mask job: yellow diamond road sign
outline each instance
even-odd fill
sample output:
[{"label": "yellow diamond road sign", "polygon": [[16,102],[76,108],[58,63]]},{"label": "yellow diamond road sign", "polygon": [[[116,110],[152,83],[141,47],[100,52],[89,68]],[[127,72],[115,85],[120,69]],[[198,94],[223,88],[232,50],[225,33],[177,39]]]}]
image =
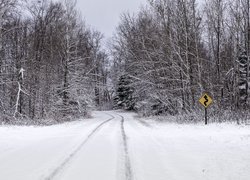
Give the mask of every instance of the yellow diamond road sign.
[{"label": "yellow diamond road sign", "polygon": [[211,97],[207,94],[205,93],[199,100],[199,101],[206,109],[210,104],[211,106],[211,104],[213,101]]}]

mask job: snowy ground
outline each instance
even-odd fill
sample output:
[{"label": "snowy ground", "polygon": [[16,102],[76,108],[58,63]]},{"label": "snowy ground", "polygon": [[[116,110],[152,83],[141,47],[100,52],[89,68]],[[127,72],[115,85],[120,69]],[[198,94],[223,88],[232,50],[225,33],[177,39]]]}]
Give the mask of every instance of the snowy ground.
[{"label": "snowy ground", "polygon": [[95,112],[92,119],[47,127],[0,127],[0,179],[3,180],[250,180],[250,126],[239,126],[227,124],[213,124],[208,126],[200,125],[181,125],[165,123],[158,123],[135,118],[133,113],[124,113],[116,111],[112,112]]}]

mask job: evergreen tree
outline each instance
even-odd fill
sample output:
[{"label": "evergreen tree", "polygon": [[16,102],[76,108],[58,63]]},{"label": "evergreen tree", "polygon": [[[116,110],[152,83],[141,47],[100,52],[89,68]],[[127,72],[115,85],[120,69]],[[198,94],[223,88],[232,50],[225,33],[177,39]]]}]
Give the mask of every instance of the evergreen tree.
[{"label": "evergreen tree", "polygon": [[134,88],[130,85],[132,84],[132,80],[130,76],[126,75],[121,75],[118,82],[118,87],[116,91],[116,95],[114,99],[115,104],[115,108],[121,108],[127,110],[134,110],[135,106],[136,99],[134,95]]}]

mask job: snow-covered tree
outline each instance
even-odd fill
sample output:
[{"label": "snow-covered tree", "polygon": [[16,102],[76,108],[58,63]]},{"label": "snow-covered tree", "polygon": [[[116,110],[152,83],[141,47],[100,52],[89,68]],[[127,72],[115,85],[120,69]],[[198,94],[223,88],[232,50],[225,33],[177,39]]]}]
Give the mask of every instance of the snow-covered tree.
[{"label": "snow-covered tree", "polygon": [[117,88],[116,92],[116,96],[114,98],[115,104],[115,108],[121,108],[127,110],[134,110],[136,102],[136,98],[134,94],[134,89],[132,85],[132,78],[128,75],[121,75],[119,79]]},{"label": "snow-covered tree", "polygon": [[[107,74],[105,63],[107,59],[106,53],[101,48],[102,35],[97,31],[93,31],[87,27],[77,11],[75,6],[76,2],[66,0],[63,2],[56,2],[48,0],[34,1],[25,1],[26,3],[20,4],[21,1],[7,0],[2,0],[0,3],[0,10],[5,12],[1,14],[0,42],[1,46],[0,59],[0,110],[8,120],[12,122],[14,113],[16,118],[45,119],[43,118],[57,117],[59,121],[64,116],[66,120],[71,116],[85,115],[88,107],[94,105],[95,91],[95,86],[104,91],[100,93],[100,100],[103,101],[104,94],[108,96],[105,85]],[[25,76],[24,80],[20,81],[19,72],[21,68],[25,69]],[[13,2],[17,2],[23,8],[14,8],[16,4]],[[10,2],[9,6],[5,5]]]},{"label": "snow-covered tree", "polygon": [[248,62],[249,58],[247,57],[247,53],[245,52],[243,52],[240,56],[238,60],[239,65],[238,72],[238,79],[239,97],[239,106],[244,107],[248,106],[247,105],[248,93],[249,89],[248,85],[249,87],[248,78],[249,78],[247,67],[248,69]]}]

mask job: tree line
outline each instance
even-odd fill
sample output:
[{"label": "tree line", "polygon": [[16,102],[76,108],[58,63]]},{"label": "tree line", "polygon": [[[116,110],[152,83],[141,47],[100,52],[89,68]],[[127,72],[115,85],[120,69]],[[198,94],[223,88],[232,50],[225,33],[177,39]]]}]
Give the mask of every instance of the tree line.
[{"label": "tree line", "polygon": [[87,114],[87,108],[96,105],[102,105],[110,101],[110,96],[106,86],[108,73],[107,65],[108,58],[107,54],[101,46],[103,37],[101,33],[87,26],[76,9],[76,1],[68,0],[57,2],[49,0],[30,1],[14,0],[0,0],[0,102],[1,122],[7,123],[19,119],[39,119],[54,118],[58,121],[62,121],[69,118],[81,116]]},{"label": "tree line", "polygon": [[228,110],[232,112],[243,112],[249,108],[250,83],[249,66],[250,44],[250,25],[249,0],[210,0],[199,2],[196,0],[149,0],[147,4],[136,14],[123,14],[112,44],[113,72],[118,77],[114,79],[116,88],[115,106],[127,109],[132,109],[140,111],[146,115],[166,113],[174,115],[184,112],[194,112],[201,109],[197,101],[205,91],[213,97],[214,103],[212,107],[219,111]]},{"label": "tree line", "polygon": [[0,104],[1,122],[9,123],[24,119],[35,120],[54,119],[60,122],[75,117],[86,116],[89,109],[93,107],[104,108],[121,108],[129,110],[135,110],[145,115],[195,113],[203,109],[198,104],[198,100],[205,91],[214,98],[212,107],[215,113],[225,112],[240,113],[246,114],[249,107],[250,80],[249,65],[250,43],[250,6],[249,0],[212,0],[200,2],[196,0],[148,0],[146,5],[136,14],[123,14],[112,41],[109,54],[104,50],[102,34],[86,25],[76,7],[76,1],[66,0],[61,1],[43,0],[28,1],[24,0],[0,0]]}]

